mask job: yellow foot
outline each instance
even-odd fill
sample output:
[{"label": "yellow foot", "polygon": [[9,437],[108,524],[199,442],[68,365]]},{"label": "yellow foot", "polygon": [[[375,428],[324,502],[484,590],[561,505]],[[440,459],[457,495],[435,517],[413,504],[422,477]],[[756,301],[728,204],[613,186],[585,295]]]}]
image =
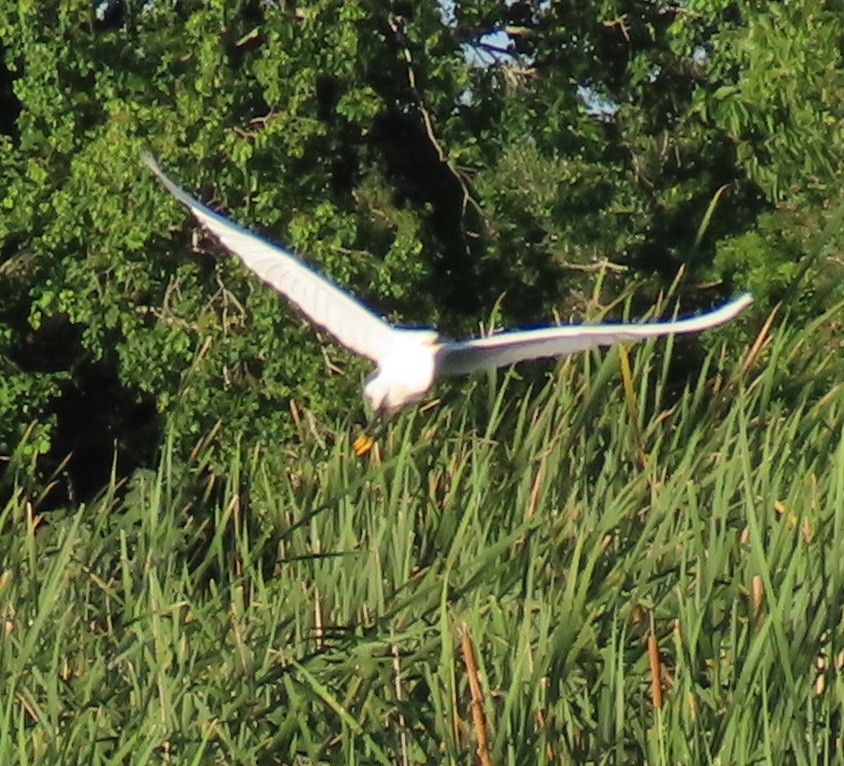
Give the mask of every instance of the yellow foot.
[{"label": "yellow foot", "polygon": [[370,434],[364,431],[356,437],[352,445],[354,451],[357,456],[364,456],[370,452],[374,444],[374,439]]}]

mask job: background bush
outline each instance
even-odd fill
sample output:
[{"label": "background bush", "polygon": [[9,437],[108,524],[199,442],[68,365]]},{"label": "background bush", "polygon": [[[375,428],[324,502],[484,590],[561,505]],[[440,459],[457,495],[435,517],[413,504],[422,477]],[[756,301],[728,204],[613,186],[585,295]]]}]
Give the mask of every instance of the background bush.
[{"label": "background bush", "polygon": [[747,3],[704,0],[682,4],[458,2],[440,5],[397,2],[115,2],[16,3],[0,0],[0,454],[9,456],[31,426],[25,449],[41,456],[40,469],[48,477],[69,453],[73,491],[84,496],[107,480],[116,446],[119,474],[152,462],[168,419],[183,450],[220,420],[224,426],[213,446],[224,466],[236,441],[284,444],[296,431],[290,403],[325,429],[340,415],[359,412],[358,386],[366,367],[320,336],[204,236],[137,160],[140,150],[150,147],[182,184],[232,217],[296,249],[396,321],[437,325],[447,332],[471,332],[497,308],[498,323],[596,315],[601,305],[638,283],[641,308],[684,266],[683,307],[693,310],[743,288],[754,292],[760,314],[779,300],[798,318],[813,317],[842,295],[841,238],[842,87],[840,2]]}]

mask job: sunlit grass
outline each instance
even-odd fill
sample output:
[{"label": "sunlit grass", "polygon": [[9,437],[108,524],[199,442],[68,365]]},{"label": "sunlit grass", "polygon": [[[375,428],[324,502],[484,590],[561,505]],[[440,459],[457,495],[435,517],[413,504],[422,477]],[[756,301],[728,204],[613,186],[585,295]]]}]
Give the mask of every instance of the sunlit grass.
[{"label": "sunlit grass", "polygon": [[844,689],[844,393],[829,371],[821,319],[813,329],[767,331],[750,359],[710,355],[698,380],[679,396],[668,395],[668,360],[658,343],[564,362],[544,388],[531,392],[509,373],[475,381],[427,409],[398,417],[370,457],[357,459],[349,445],[354,431],[339,423],[334,441],[304,434],[296,446],[244,451],[225,476],[213,475],[205,456],[214,434],[184,463],[165,445],[159,470],[139,473],[86,507],[39,516],[36,500],[18,489],[0,515],[0,763],[475,763],[834,764],[841,759],[840,714]]}]

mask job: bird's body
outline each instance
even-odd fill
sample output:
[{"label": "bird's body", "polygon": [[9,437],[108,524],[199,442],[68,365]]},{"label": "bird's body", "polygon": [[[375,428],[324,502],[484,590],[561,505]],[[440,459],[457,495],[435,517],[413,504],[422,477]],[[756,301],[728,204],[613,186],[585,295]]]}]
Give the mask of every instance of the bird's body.
[{"label": "bird's body", "polygon": [[438,333],[431,330],[399,329],[396,333],[373,374],[368,377],[364,387],[364,395],[374,412],[393,413],[408,405],[419,401],[432,386],[438,374],[438,357],[444,345]]},{"label": "bird's body", "polygon": [[407,329],[391,325],[350,294],[285,249],[274,245],[214,212],[188,194],[168,178],[151,155],[144,154],[143,159],[172,194],[190,209],[194,216],[252,271],[296,305],[313,323],[328,330],[340,343],[375,362],[376,368],[364,384],[364,395],[375,415],[391,413],[421,400],[439,376],[463,374],[542,357],[558,357],[595,347],[674,334],[697,332],[728,322],[753,302],[746,293],[712,312],[685,319],[661,322],[584,325],[555,325],[526,330],[511,330],[480,338],[461,340],[446,339],[431,329]]}]

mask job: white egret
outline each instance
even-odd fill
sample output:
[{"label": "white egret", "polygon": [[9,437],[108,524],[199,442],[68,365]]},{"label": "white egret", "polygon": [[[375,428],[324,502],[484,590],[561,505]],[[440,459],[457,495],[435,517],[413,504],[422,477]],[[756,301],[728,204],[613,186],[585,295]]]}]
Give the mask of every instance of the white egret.
[{"label": "white egret", "polygon": [[[167,176],[149,153],[143,153],[142,158],[170,192],[191,211],[194,216],[253,272],[299,308],[312,323],[324,328],[345,346],[375,362],[375,370],[366,380],[363,393],[375,418],[393,413],[423,397],[437,378],[444,375],[465,374],[543,357],[559,357],[596,347],[661,336],[698,332],[728,322],[752,303],[751,295],[744,294],[713,311],[684,319],[644,323],[609,323],[586,325],[558,325],[504,331],[485,337],[461,340],[448,339],[432,329],[407,329],[390,324],[354,297],[287,250],[271,243],[216,213],[188,194]],[[367,452],[373,440],[367,435],[356,440],[355,449],[360,453]]]}]

